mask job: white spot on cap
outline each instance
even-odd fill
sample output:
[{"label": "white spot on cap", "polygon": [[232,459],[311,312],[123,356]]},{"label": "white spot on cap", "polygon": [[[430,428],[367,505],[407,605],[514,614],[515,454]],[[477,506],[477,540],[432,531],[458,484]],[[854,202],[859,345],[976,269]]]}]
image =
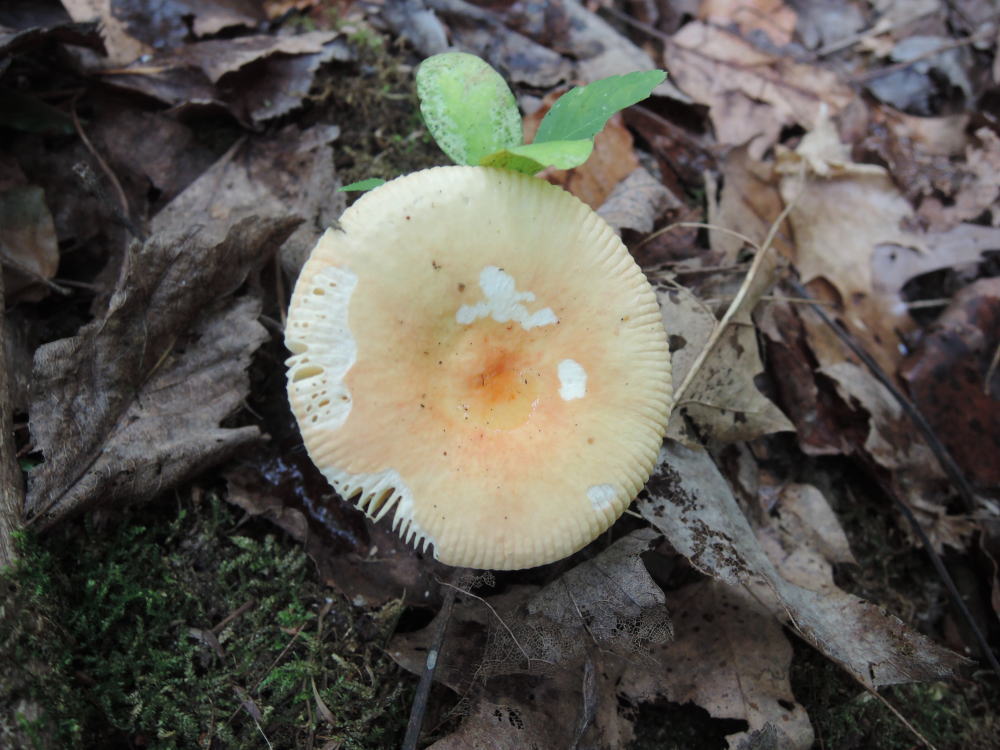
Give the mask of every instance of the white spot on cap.
[{"label": "white spot on cap", "polygon": [[618,494],[615,488],[609,484],[591,485],[587,491],[587,496],[595,510],[599,511],[603,511],[611,507]]},{"label": "white spot on cap", "polygon": [[565,401],[581,398],[586,394],[587,373],[579,363],[572,359],[564,359],[558,365],[557,371],[560,382],[559,396]]},{"label": "white spot on cap", "polygon": [[558,320],[552,309],[547,307],[530,314],[523,302],[532,302],[536,299],[533,292],[517,292],[515,281],[512,276],[496,266],[487,266],[480,272],[479,285],[486,299],[474,305],[462,305],[456,313],[456,321],[461,324],[470,324],[479,318],[490,317],[497,322],[503,323],[513,320],[519,323],[525,330],[541,326],[555,324]]}]

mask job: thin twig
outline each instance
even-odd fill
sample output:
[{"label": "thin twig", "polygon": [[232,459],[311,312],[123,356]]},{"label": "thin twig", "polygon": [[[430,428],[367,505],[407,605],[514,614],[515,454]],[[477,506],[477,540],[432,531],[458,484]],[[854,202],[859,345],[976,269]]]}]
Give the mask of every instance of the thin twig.
[{"label": "thin twig", "polygon": [[865,684],[855,676],[855,680],[864,687],[867,692],[872,695],[891,711],[900,722],[922,743],[930,750],[936,750],[936,747],[913,726],[902,714],[899,710],[873,688]]},{"label": "thin twig", "polygon": [[[424,668],[413,701],[402,748],[406,750],[416,750],[434,676],[457,592],[457,586],[446,584],[445,595],[433,636],[431,645],[427,653]],[[464,571],[456,571],[455,579],[459,574]]]},{"label": "thin twig", "polygon": [[854,83],[864,83],[905,69],[924,60],[954,49],[981,41],[995,35],[995,30],[989,30],[988,35],[981,31],[959,39],[951,41],[908,60],[902,61],[885,67],[867,71],[851,78]]},{"label": "thin twig", "polygon": [[21,262],[17,259],[9,251],[1,252],[6,249],[0,243],[0,264],[8,267],[29,278],[32,282],[40,284],[54,292],[62,296],[67,296],[71,294],[71,290],[63,287],[54,281],[45,277]]},{"label": "thin twig", "polygon": [[[944,471],[961,496],[968,513],[973,513],[977,505],[972,488],[961,469],[916,406],[895,385],[877,362],[845,329],[832,319],[820,305],[814,304],[810,307],[820,318],[867,367],[872,374],[889,392],[921,433]],[[978,646],[995,673],[1000,677],[1000,666],[986,638],[978,626],[947,570],[919,522],[909,508],[890,491],[890,495],[921,541],[952,601],[970,628]],[[797,295],[803,298],[811,298],[809,292],[797,281],[789,278],[788,282]]]},{"label": "thin twig", "polygon": [[990,364],[985,375],[983,383],[983,391],[984,395],[990,395],[990,383],[1000,364],[1000,341],[995,350]]},{"label": "thin twig", "polygon": [[116,176],[107,163],[96,149],[83,129],[76,110],[76,97],[70,103],[70,114],[77,133],[86,148],[97,162],[115,190],[121,211],[127,219],[130,215],[130,209],[126,195]]}]

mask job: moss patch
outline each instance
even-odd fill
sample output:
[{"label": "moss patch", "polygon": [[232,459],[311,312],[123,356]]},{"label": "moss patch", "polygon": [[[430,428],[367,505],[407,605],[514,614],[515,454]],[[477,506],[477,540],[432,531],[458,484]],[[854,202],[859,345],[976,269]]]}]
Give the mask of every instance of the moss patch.
[{"label": "moss patch", "polygon": [[399,745],[415,681],[396,667],[381,649],[394,627],[399,608],[391,605],[380,611],[358,611],[318,583],[303,550],[262,522],[239,525],[238,514],[216,499],[183,502],[181,508],[137,510],[103,531],[84,521],[47,537],[44,545],[29,537],[21,537],[22,561],[0,575],[5,596],[0,615],[0,663],[7,665],[0,679],[0,746],[7,748],[91,747],[232,748],[267,746],[279,748],[318,748],[331,741],[341,748],[377,748]]},{"label": "moss patch", "polygon": [[400,43],[387,40],[361,24],[345,28],[358,60],[351,65],[331,67],[318,73],[310,99],[313,107],[303,120],[307,124],[316,121],[336,123],[342,131],[334,146],[336,167],[342,183],[347,184],[369,178],[391,179],[424,168],[452,163],[432,140],[420,117],[414,74],[417,59]]}]

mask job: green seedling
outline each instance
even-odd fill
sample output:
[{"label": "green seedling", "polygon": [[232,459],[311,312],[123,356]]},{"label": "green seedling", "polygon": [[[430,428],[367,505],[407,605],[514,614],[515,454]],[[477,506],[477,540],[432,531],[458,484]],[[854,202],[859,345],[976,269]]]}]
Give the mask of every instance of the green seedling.
[{"label": "green seedling", "polygon": [[[471,54],[451,52],[432,56],[422,63],[415,77],[422,116],[429,131],[440,147],[457,165],[498,167],[532,175],[548,167],[568,169],[582,165],[592,153],[595,137],[615,113],[644,99],[667,77],[663,70],[644,71],[609,77],[571,90],[557,101],[543,119],[532,144],[524,144],[522,121],[513,93],[498,72],[482,59]],[[381,185],[383,180],[369,179],[343,187],[342,191],[365,191]]]}]

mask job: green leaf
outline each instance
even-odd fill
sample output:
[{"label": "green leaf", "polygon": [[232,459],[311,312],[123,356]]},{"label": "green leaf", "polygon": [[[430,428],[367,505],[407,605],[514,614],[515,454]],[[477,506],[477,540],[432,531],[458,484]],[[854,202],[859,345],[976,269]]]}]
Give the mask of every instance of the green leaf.
[{"label": "green leaf", "polygon": [[367,178],[369,179],[360,180],[338,188],[338,192],[367,191],[385,184],[386,180],[379,178]]},{"label": "green leaf", "polygon": [[428,58],[421,64],[416,76],[417,90],[422,114],[429,131],[443,151],[457,164],[476,165],[487,155],[523,143],[520,113],[513,95],[503,78],[484,60],[466,53],[443,53]]},{"label": "green leaf", "polygon": [[648,97],[654,88],[665,79],[666,73],[660,69],[608,77],[582,87],[576,87],[559,98],[544,118],[534,139],[534,143],[557,141],[570,141],[593,137],[602,130],[609,118],[617,112]]},{"label": "green leaf", "polygon": [[501,150],[480,159],[480,166],[499,167],[528,174],[533,174],[550,165],[560,169],[568,169],[581,165],[589,158],[594,145],[592,138],[566,141],[554,141],[516,146]]}]

